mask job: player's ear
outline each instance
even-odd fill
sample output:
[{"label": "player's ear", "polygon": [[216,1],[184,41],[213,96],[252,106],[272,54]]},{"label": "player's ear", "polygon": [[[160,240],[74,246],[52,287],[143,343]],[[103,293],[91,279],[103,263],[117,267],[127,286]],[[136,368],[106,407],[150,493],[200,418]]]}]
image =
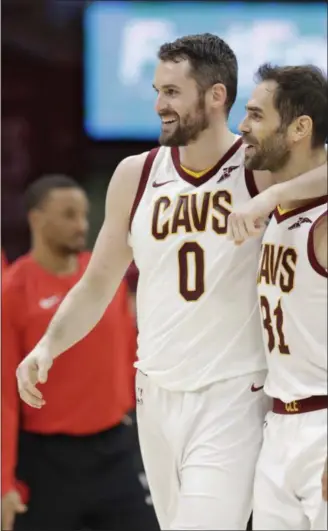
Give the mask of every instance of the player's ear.
[{"label": "player's ear", "polygon": [[313,125],[312,119],[309,116],[303,115],[295,119],[292,125],[292,138],[294,142],[298,142],[312,135]]},{"label": "player's ear", "polygon": [[31,229],[35,229],[39,226],[40,222],[40,217],[41,213],[40,210],[36,209],[31,209],[27,214],[28,223]]},{"label": "player's ear", "polygon": [[216,83],[216,84],[212,86],[211,97],[212,95],[212,103],[213,107],[218,108],[223,107],[225,104],[227,97],[227,93],[226,88],[223,84],[219,83]]}]

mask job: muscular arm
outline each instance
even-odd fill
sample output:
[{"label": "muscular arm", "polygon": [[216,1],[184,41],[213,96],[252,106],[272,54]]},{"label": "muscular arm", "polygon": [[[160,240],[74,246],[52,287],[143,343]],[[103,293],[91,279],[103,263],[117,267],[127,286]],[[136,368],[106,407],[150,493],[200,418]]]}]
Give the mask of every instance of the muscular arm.
[{"label": "muscular arm", "polygon": [[286,202],[306,200],[327,195],[328,191],[327,164],[323,165],[297,177],[294,179],[282,183],[276,184],[272,175],[268,172],[254,172],[254,180],[260,193],[271,187],[271,192],[274,196],[275,206],[284,201]]},{"label": "muscular arm", "polygon": [[276,207],[279,203],[286,203],[294,201],[300,201],[327,195],[327,185],[328,181],[327,174],[327,164],[323,165],[297,177],[289,181],[281,183],[275,183],[273,175],[266,171],[260,172],[254,172],[254,178],[257,189],[260,193],[244,205],[230,214],[228,222],[228,238],[235,241],[238,244],[242,243],[252,236],[257,236],[264,228],[264,221]]},{"label": "muscular arm", "polygon": [[39,346],[46,348],[52,359],[58,356],[79,341],[91,331],[101,318],[115,294],[123,276],[132,260],[132,253],[127,241],[128,237],[130,212],[132,207],[146,154],[142,154],[122,161],[117,168],[111,180],[108,190],[106,200],[105,219],[97,239],[90,262],[83,276],[68,294],[61,304],[51,322],[44,337],[40,341]]}]

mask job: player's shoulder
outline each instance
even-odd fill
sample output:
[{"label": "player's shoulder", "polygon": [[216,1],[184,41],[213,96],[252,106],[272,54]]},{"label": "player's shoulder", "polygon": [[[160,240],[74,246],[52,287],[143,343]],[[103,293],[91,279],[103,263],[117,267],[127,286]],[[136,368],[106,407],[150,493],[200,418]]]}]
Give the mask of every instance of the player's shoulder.
[{"label": "player's shoulder", "polygon": [[26,285],[33,277],[35,270],[37,266],[29,253],[20,257],[8,266],[2,277],[2,301],[5,307],[9,301],[9,303],[15,305],[18,300],[18,305],[22,304],[24,294]]},{"label": "player's shoulder", "polygon": [[116,169],[115,173],[121,180],[123,177],[126,182],[139,182],[146,165],[150,163],[156,156],[159,148],[156,148],[137,155],[133,155],[125,158],[119,163]]},{"label": "player's shoulder", "polygon": [[136,199],[140,194],[147,180],[156,157],[160,148],[156,148],[137,155],[130,156],[122,160],[117,166],[109,185],[109,192],[107,202],[109,209],[114,210],[124,210],[129,214]]},{"label": "player's shoulder", "polygon": [[120,175],[120,177],[124,176],[126,180],[139,181],[142,176],[145,172],[149,172],[155,160],[157,160],[168,152],[167,148],[159,146],[147,151],[140,154],[127,157],[120,162],[117,167],[115,173]]},{"label": "player's shoulder", "polygon": [[112,190],[115,189],[116,193],[122,192],[126,198],[131,193],[133,196],[138,187],[146,162],[149,157],[150,152],[148,151],[137,155],[133,155],[125,158],[117,165],[109,186]]},{"label": "player's shoulder", "polygon": [[3,276],[3,285],[15,285],[22,284],[25,280],[31,271],[36,268],[36,264],[29,253],[18,258],[13,262],[7,266],[5,273]]}]

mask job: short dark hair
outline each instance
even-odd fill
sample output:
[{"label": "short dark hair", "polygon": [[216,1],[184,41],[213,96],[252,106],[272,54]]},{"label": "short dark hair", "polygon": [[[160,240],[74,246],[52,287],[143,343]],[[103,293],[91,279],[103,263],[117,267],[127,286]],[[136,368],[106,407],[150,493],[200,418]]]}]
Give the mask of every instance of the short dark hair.
[{"label": "short dark hair", "polygon": [[227,93],[226,110],[228,115],[236,99],[237,91],[238,66],[235,54],[226,42],[217,36],[209,33],[185,36],[170,43],[166,43],[161,46],[158,53],[158,58],[163,61],[169,61],[178,62],[182,60],[188,60],[191,66],[191,73],[198,85],[202,90],[206,90],[216,83],[222,83],[226,88]]},{"label": "short dark hair", "polygon": [[328,89],[327,76],[317,67],[313,65],[278,67],[267,63],[260,66],[256,74],[256,78],[257,82],[274,81],[278,84],[274,96],[274,104],[281,118],[282,124],[288,126],[295,119],[300,116],[305,115],[311,117],[313,124],[312,147],[318,147],[324,144],[328,135]]},{"label": "short dark hair", "polygon": [[55,189],[72,188],[77,188],[82,190],[82,187],[72,178],[68,176],[59,174],[53,175],[47,175],[40,178],[29,185],[25,192],[25,201],[27,212],[31,211],[32,209],[39,208],[45,200],[50,192]]}]

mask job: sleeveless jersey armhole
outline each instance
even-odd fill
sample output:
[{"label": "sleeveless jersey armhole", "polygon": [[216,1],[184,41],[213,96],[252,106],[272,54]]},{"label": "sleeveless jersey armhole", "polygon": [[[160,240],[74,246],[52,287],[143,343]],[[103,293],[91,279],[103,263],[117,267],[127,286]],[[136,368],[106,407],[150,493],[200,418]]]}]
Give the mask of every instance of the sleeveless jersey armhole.
[{"label": "sleeveless jersey armhole", "polygon": [[318,217],[313,223],[309,232],[308,240],[307,245],[307,252],[309,261],[313,269],[320,275],[328,279],[328,270],[323,267],[318,261],[315,254],[314,243],[314,233],[318,223],[326,216],[328,215],[328,209]]},{"label": "sleeveless jersey armhole", "polygon": [[151,171],[154,161],[159,150],[159,147],[150,150],[147,156],[144,163],[139,183],[134,201],[132,207],[130,215],[129,228],[129,232],[131,233],[132,224],[136,211],[144,193]]},{"label": "sleeveless jersey armhole", "polygon": [[244,172],[245,177],[245,181],[248,192],[251,198],[256,197],[259,193],[259,192],[256,185],[253,171],[246,168],[245,169],[245,174]]}]

